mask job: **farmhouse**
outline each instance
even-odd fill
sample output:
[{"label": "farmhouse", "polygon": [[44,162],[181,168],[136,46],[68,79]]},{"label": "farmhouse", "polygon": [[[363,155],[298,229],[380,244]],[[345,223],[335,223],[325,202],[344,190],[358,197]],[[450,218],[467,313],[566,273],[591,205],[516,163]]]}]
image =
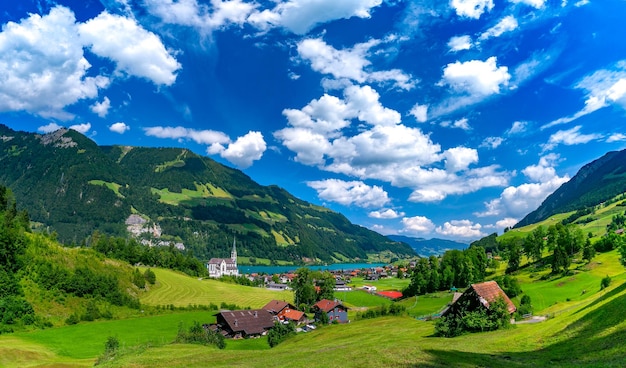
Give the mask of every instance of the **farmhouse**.
[{"label": "farmhouse", "polygon": [[477,284],[473,284],[463,293],[459,296],[455,295],[455,299],[447,309],[441,315],[445,316],[459,313],[461,309],[474,310],[478,308],[486,308],[488,311],[491,303],[500,297],[506,302],[509,314],[516,312],[516,307],[495,281],[489,281]]},{"label": "farmhouse", "polygon": [[293,305],[285,301],[276,300],[272,300],[263,307],[263,309],[268,311],[269,312],[274,315],[278,315],[281,312],[286,309],[297,309]]},{"label": "farmhouse", "polygon": [[233,248],[231,252],[231,259],[223,258],[214,258],[210,259],[207,265],[208,272],[210,277],[215,278],[219,278],[223,276],[238,276],[239,274],[237,266],[237,255],[235,241],[234,239],[233,244]]},{"label": "farmhouse", "polygon": [[339,301],[335,301],[324,299],[313,305],[312,309],[317,313],[325,313],[329,316],[329,321],[337,321],[341,323],[348,322],[347,313],[348,308],[344,307]]},{"label": "farmhouse", "polygon": [[234,338],[244,338],[265,335],[268,330],[274,326],[275,319],[271,313],[264,309],[248,310],[224,311],[216,314],[216,324],[214,325],[225,337]]}]

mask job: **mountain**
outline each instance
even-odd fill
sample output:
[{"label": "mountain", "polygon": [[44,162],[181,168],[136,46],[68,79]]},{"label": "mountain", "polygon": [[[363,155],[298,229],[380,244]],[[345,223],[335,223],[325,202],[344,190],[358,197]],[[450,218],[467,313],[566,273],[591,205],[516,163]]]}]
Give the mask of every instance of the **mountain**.
[{"label": "mountain", "polygon": [[239,255],[245,257],[268,258],[274,260],[331,262],[335,261],[366,260],[371,253],[390,252],[399,256],[414,255],[414,251],[406,244],[393,241],[377,233],[353,224],[343,215],[298,199],[278,186],[261,186],[243,173],[185,149],[118,146],[100,146],[75,130],[61,129],[45,135],[15,131],[0,124],[0,183],[12,190],[18,202],[43,229],[57,232],[59,241],[79,244],[95,231],[124,237],[131,233],[147,244],[175,245],[190,250],[201,259],[227,256],[235,236]]},{"label": "mountain", "polygon": [[517,228],[542,221],[555,214],[579,210],[594,206],[610,199],[626,191],[626,150],[609,152],[600,158],[582,167],[574,177],[545,199],[539,208],[529,214],[513,227]]},{"label": "mountain", "polygon": [[455,249],[462,250],[467,248],[468,244],[458,242],[449,240],[435,238],[429,239],[409,237],[400,235],[389,235],[387,237],[395,241],[406,243],[414,249],[419,256],[426,257],[433,255],[442,255],[445,251]]}]

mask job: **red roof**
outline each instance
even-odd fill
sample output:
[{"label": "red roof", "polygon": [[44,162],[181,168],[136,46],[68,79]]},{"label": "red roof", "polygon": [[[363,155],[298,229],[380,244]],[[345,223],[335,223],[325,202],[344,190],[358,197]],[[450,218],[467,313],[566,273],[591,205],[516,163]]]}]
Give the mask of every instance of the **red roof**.
[{"label": "red roof", "polygon": [[340,306],[345,309],[341,303],[337,301],[333,301],[325,299],[323,299],[316,303],[313,307],[315,307],[325,312],[328,312],[334,309],[335,307]]},{"label": "red roof", "polygon": [[509,313],[515,312],[516,308],[512,302],[504,292],[499,286],[496,281],[488,281],[482,283],[476,284],[472,284],[471,287],[476,293],[479,297],[482,304],[487,308],[489,308],[489,303],[493,302],[498,296],[501,296],[507,304]]},{"label": "red roof", "polygon": [[299,321],[302,319],[305,314],[303,312],[292,309],[285,309],[278,315],[279,319],[281,317],[288,320]]},{"label": "red roof", "polygon": [[396,291],[381,291],[376,294],[392,299],[397,299],[402,297],[403,296],[402,292]]}]

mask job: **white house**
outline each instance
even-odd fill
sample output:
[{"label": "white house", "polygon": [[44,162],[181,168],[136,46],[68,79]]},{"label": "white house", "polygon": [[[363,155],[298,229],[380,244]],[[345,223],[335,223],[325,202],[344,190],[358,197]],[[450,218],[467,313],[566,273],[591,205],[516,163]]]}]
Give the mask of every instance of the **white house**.
[{"label": "white house", "polygon": [[239,274],[237,266],[237,254],[236,249],[235,240],[234,240],[230,259],[226,258],[213,258],[207,263],[207,267],[210,277],[217,278],[228,275],[233,276],[238,276]]}]

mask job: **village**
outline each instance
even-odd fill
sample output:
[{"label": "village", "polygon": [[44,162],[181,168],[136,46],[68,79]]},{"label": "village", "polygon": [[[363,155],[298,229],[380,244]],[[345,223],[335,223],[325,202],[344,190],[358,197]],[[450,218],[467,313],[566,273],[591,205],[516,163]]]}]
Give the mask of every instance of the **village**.
[{"label": "village", "polygon": [[[306,311],[284,300],[272,300],[260,309],[223,310],[215,314],[216,322],[205,326],[206,329],[219,333],[226,338],[240,339],[264,336],[276,323],[293,324],[296,332],[308,332],[316,329],[317,325],[330,323],[337,324],[349,323],[348,308],[337,298],[331,299],[321,298]],[[355,277],[374,282],[384,279],[401,277],[417,265],[411,261],[407,268],[390,265],[357,269],[332,270],[324,271],[331,274],[334,279],[333,292],[365,292],[394,301],[403,298],[401,290],[390,290],[378,291],[376,286],[367,284],[354,291],[349,284]],[[501,298],[505,305],[506,311],[509,316],[516,312],[516,307],[506,294],[494,280],[472,285],[463,294],[453,287],[450,291],[453,295],[452,300],[435,317],[459,314],[461,308],[490,310],[490,304]],[[257,273],[240,275],[237,265],[237,256],[236,243],[234,240],[230,258],[213,258],[207,262],[207,269],[210,277],[218,279],[227,276],[243,276],[258,286],[277,291],[289,292],[293,290],[292,284],[298,275],[295,271],[272,275]],[[319,286],[315,286],[316,295],[320,293]]]}]

